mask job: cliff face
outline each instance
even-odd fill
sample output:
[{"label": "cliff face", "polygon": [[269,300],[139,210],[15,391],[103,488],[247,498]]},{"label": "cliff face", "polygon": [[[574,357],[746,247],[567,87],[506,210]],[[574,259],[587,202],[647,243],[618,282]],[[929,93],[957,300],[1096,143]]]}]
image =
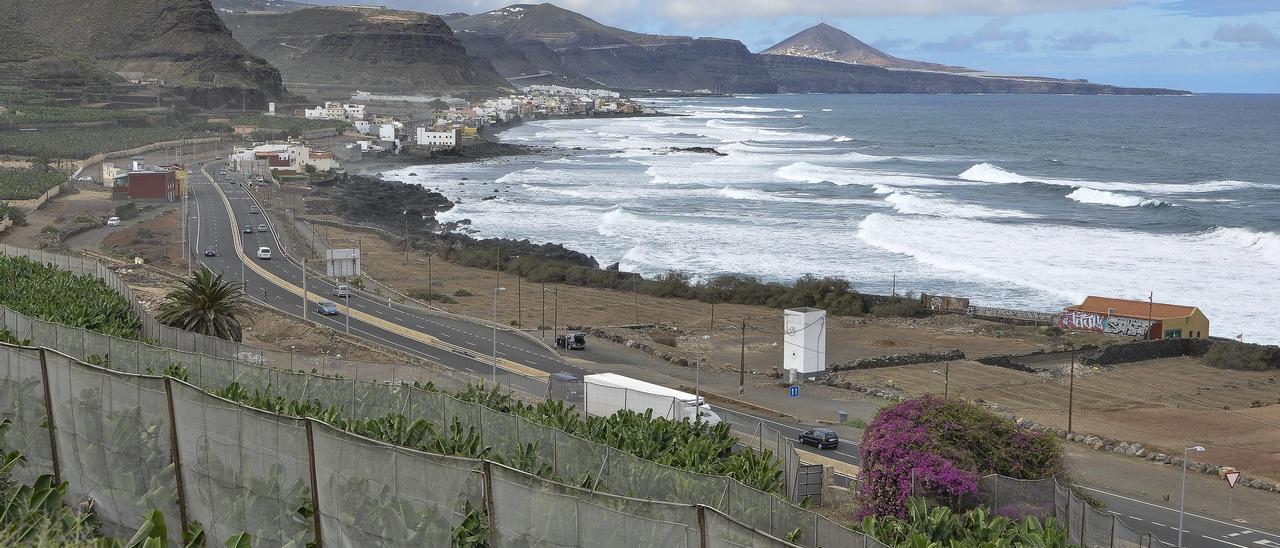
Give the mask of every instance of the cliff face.
[{"label": "cliff face", "polygon": [[408,92],[488,91],[509,85],[486,60],[472,58],[448,26],[438,17],[426,14],[373,8],[309,8],[281,14],[230,14],[225,16],[234,36],[253,52],[279,67],[287,81],[335,85],[363,86]]},{"label": "cliff face", "polygon": [[279,73],[264,61],[250,54],[236,42],[206,0],[43,0],[37,3],[20,0],[0,0],[0,11],[50,47],[64,53],[82,54],[113,71],[141,73],[186,96],[191,103],[203,107],[240,106],[259,108],[283,95],[284,90]]},{"label": "cliff face", "polygon": [[786,93],[909,93],[932,94],[1057,94],[1156,95],[1187,94],[1185,91],[1156,88],[1129,88],[1078,81],[1041,78],[989,77],[907,70],[890,70],[878,67],[837,62],[811,58],[779,55],[760,55],[761,62],[766,66],[772,79],[778,83],[778,91]]},{"label": "cliff face", "polygon": [[600,85],[583,76],[575,69],[565,64],[562,58],[545,44],[537,41],[512,42],[500,35],[482,34],[469,31],[462,31],[454,34],[460,39],[468,54],[473,58],[491,63],[494,69],[503,77],[515,84],[554,84],[572,87],[597,87]]},{"label": "cliff face", "polygon": [[691,91],[706,90],[722,93],[773,93],[779,89],[772,80],[766,66],[739,41],[710,38],[699,38],[680,42],[644,46],[631,44],[589,48],[577,47],[558,51],[566,64],[575,68],[586,77],[613,87],[628,89],[651,89]]}]

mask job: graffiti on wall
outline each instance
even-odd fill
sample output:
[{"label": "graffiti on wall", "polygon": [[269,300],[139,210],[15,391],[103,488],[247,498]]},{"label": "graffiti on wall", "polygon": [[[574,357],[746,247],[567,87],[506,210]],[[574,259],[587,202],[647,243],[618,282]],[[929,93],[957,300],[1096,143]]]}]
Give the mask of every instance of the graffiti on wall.
[{"label": "graffiti on wall", "polygon": [[1117,335],[1138,337],[1147,335],[1154,322],[1142,319],[1108,316],[1095,313],[1076,311],[1069,311],[1062,314],[1058,320],[1058,326],[1064,329],[1072,330],[1097,332]]},{"label": "graffiti on wall", "polygon": [[921,304],[934,311],[964,312],[969,306],[969,299],[967,298],[925,294],[921,294]]},{"label": "graffiti on wall", "polygon": [[996,308],[973,306],[968,306],[965,310],[966,315],[973,317],[1026,322],[1041,324],[1057,325],[1059,314],[1054,313]]}]

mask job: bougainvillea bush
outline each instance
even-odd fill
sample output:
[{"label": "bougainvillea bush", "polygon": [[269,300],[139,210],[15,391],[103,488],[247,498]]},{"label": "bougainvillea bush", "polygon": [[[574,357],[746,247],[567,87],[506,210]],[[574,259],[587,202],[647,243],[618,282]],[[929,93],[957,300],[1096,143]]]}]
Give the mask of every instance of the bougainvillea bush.
[{"label": "bougainvillea bush", "polygon": [[952,504],[978,492],[980,477],[990,474],[999,474],[1020,479],[1040,479],[1063,475],[1063,453],[1056,437],[1048,433],[1029,431],[974,404],[929,395],[904,401],[881,410],[865,431],[861,445],[862,473],[860,518],[868,516],[891,516],[906,517],[908,502],[915,482],[915,494],[945,504]]}]

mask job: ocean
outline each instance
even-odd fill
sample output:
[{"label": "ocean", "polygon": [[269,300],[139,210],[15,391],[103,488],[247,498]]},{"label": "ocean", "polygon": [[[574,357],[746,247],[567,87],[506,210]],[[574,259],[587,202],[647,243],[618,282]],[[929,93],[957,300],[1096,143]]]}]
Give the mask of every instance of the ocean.
[{"label": "ocean", "polygon": [[[786,281],[807,273],[845,277],[865,292],[888,293],[891,288],[971,298],[973,305],[1054,311],[1092,294],[1199,306],[1210,317],[1212,335],[1269,343],[1280,343],[1280,333],[1268,327],[1280,314],[1280,96],[1214,95],[1179,97],[782,95],[649,100],[659,110],[685,116],[535,121],[504,131],[502,141],[558,148],[552,153],[467,164],[411,167],[383,174],[438,190],[460,204],[439,220],[470,219],[477,234],[560,243],[626,270],[651,275],[677,269],[698,276],[733,273]],[[713,147],[720,155],[671,149]]]}]

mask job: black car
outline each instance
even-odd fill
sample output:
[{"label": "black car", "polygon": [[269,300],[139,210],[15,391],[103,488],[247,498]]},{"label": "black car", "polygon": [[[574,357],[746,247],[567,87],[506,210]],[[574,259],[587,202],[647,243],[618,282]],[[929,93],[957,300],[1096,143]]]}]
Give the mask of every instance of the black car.
[{"label": "black car", "polygon": [[800,434],[798,438],[801,443],[814,445],[819,449],[829,448],[833,449],[838,448],[839,442],[838,436],[833,430],[822,428],[818,428]]},{"label": "black car", "polygon": [[246,234],[252,234],[254,231],[253,226],[250,224],[245,224],[242,229],[242,232]]},{"label": "black car", "polygon": [[204,255],[208,257],[214,257],[217,255],[216,250],[213,246],[207,246],[204,251]]}]

